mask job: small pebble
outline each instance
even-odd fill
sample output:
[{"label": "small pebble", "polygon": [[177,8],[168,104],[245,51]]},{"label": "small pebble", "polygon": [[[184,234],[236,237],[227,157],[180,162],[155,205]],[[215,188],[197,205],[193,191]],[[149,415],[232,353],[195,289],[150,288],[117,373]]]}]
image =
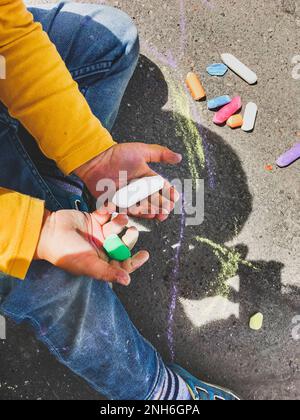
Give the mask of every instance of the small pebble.
[{"label": "small pebble", "polygon": [[228,69],[228,68],[225,64],[221,63],[216,63],[207,67],[207,72],[212,76],[217,76],[221,77],[225,75],[227,73]]},{"label": "small pebble", "polygon": [[267,165],[266,164],[265,169],[270,172],[273,171],[274,168],[273,165]]},{"label": "small pebble", "polygon": [[257,331],[261,330],[261,329],[263,325],[264,317],[262,313],[258,313],[251,317],[249,327],[250,325],[250,329]]}]

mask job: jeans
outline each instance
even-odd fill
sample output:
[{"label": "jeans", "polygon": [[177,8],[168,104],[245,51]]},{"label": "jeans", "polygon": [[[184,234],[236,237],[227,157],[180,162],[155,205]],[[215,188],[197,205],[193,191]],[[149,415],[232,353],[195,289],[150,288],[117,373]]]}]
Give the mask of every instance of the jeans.
[{"label": "jeans", "polygon": [[[159,354],[140,334],[130,320],[124,308],[108,284],[84,277],[76,277],[43,261],[36,261],[31,264],[25,282],[0,274],[0,312],[18,323],[26,321],[31,323],[37,336],[64,365],[83,378],[97,391],[109,399],[120,400],[140,400],[153,399],[164,382],[165,367]],[[30,9],[36,20],[42,23],[87,100],[94,113],[109,130],[113,127],[124,92],[137,64],[139,49],[137,30],[128,16],[119,10],[105,6],[67,3],[53,5],[45,4]],[[56,166],[41,153],[35,142],[18,121],[11,118],[4,106],[0,104],[0,185],[45,200],[48,210],[71,209],[87,210],[88,206],[85,199],[83,185],[76,176],[65,177]]]}]

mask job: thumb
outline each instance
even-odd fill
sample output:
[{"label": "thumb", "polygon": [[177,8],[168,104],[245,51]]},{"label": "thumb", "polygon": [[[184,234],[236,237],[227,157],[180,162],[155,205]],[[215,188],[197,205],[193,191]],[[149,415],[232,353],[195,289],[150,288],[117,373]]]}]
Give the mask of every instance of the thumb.
[{"label": "thumb", "polygon": [[174,165],[179,163],[183,160],[181,154],[176,153],[166,147],[165,147],[158,145],[147,145],[145,144],[143,145],[145,157],[147,163],[161,163],[172,164]]}]

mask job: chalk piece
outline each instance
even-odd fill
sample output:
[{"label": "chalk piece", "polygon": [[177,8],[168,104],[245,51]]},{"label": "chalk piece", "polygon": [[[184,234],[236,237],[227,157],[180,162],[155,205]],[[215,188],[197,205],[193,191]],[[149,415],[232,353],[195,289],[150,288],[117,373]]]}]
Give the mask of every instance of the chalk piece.
[{"label": "chalk piece", "polygon": [[258,313],[251,317],[249,325],[252,330],[257,331],[261,330],[261,329],[263,326],[264,317],[262,313]]},{"label": "chalk piece", "polygon": [[234,72],[244,80],[251,85],[256,83],[258,79],[256,74],[244,64],[231,54],[222,54],[221,57],[224,63]]},{"label": "chalk piece", "polygon": [[137,228],[133,227],[130,227],[122,238],[122,242],[131,250],[133,249],[137,242],[139,237],[139,232]]},{"label": "chalk piece", "polygon": [[300,143],[296,143],[291,149],[286,152],[281,156],[279,158],[276,163],[277,163],[278,166],[282,168],[290,165],[296,161],[300,158]]},{"label": "chalk piece", "polygon": [[187,74],[186,83],[194,100],[198,101],[199,100],[206,98],[206,93],[198,77],[195,73],[191,72]]},{"label": "chalk piece", "polygon": [[246,105],[244,115],[244,122],[242,126],[242,130],[246,132],[249,132],[253,130],[255,125],[258,109],[257,105],[255,103],[251,102]]},{"label": "chalk piece", "polygon": [[207,67],[207,71],[209,75],[214,76],[218,76],[222,77],[223,76],[227,73],[228,69],[228,68],[225,64],[221,63],[216,63]]},{"label": "chalk piece", "polygon": [[126,260],[130,258],[131,257],[131,253],[129,249],[116,234],[114,234],[108,237],[104,242],[103,247],[107,253],[109,257],[113,260],[119,261],[121,262]]},{"label": "chalk piece", "polygon": [[222,124],[226,122],[229,118],[241,109],[242,105],[241,97],[238,96],[233,99],[229,104],[225,106],[216,113],[214,117],[213,122],[216,124]]},{"label": "chalk piece", "polygon": [[238,114],[231,116],[227,121],[227,125],[232,128],[240,128],[243,124],[243,119],[242,115]]},{"label": "chalk piece", "polygon": [[217,97],[208,101],[208,108],[209,110],[213,110],[224,106],[230,103],[231,101],[231,97],[227,95],[225,95],[223,96]]},{"label": "chalk piece", "polygon": [[113,204],[120,208],[126,209],[131,207],[141,201],[142,201],[157,192],[163,189],[164,185],[164,179],[160,176],[154,176],[152,177],[148,177],[142,178],[131,183],[127,186],[119,190],[115,195],[112,200]]},{"label": "chalk piece", "polygon": [[269,165],[271,164],[265,166],[266,171],[271,172],[272,172],[274,168],[273,165]]}]

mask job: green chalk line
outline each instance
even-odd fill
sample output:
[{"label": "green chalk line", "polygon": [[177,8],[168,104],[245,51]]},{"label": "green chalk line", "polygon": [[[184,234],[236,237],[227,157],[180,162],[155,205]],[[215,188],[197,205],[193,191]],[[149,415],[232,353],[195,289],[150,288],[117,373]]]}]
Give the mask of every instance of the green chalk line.
[{"label": "green chalk line", "polygon": [[231,290],[230,286],[225,282],[228,280],[236,276],[240,267],[241,266],[245,266],[254,270],[259,270],[252,263],[243,259],[238,251],[216,243],[208,239],[197,236],[193,239],[202,244],[206,245],[211,248],[214,254],[217,258],[220,265],[220,272],[217,279],[218,283],[216,293],[218,295],[228,298],[230,294]]}]

